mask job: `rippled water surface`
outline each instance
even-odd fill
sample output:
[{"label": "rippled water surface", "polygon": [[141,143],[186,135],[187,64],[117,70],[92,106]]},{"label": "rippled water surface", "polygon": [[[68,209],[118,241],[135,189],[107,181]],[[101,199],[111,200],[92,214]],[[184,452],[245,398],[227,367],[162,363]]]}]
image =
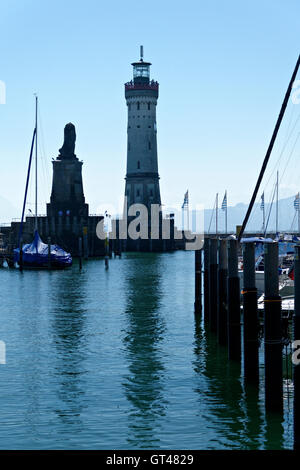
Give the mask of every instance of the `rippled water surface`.
[{"label": "rippled water surface", "polygon": [[152,448],[175,449],[270,449],[292,448],[291,398],[285,389],[285,411],[283,419],[275,415],[266,419],[263,404],[263,391],[245,390],[238,364],[227,362],[226,349],[217,346],[216,339],[194,315],[194,254],[190,252],[177,252],[172,254],[124,254],[122,259],[111,260],[109,270],[105,272],[103,260],[88,261],[80,274],[77,263],[69,271],[37,272],[27,271],[22,274],[15,270],[1,270],[0,309],[0,340],[5,341],[7,350],[7,365],[0,365],[0,449],[148,449]]}]

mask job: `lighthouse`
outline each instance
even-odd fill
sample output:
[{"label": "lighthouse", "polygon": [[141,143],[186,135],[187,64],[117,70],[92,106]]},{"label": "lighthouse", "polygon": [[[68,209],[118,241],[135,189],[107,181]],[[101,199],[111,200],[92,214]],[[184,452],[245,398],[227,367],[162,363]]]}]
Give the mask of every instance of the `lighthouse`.
[{"label": "lighthouse", "polygon": [[156,109],[159,91],[159,86],[158,82],[150,79],[150,62],[145,62],[143,58],[143,45],[140,48],[140,61],[132,63],[133,69],[133,79],[125,84],[125,95],[128,112],[127,139],[127,167],[126,176],[125,195],[127,199],[127,209],[134,204],[144,204],[150,212],[152,204],[161,204],[158,169],[157,146],[157,134]]}]

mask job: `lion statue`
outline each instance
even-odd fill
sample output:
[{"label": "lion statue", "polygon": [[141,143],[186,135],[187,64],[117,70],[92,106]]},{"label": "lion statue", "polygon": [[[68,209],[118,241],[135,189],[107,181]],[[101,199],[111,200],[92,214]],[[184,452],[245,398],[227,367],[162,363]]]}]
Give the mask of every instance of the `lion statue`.
[{"label": "lion statue", "polygon": [[72,159],[76,158],[76,156],[74,152],[75,150],[76,135],[75,126],[71,123],[67,123],[64,129],[64,142],[62,148],[59,149],[59,154],[58,159]]}]

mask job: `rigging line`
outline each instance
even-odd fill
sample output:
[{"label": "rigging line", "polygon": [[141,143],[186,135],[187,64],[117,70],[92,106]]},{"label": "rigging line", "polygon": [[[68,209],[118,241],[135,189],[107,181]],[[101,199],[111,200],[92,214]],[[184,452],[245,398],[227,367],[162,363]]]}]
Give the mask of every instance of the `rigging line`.
[{"label": "rigging line", "polygon": [[289,83],[275,126],[268,148],[260,171],[259,176],[252,195],[247,212],[242,225],[241,229],[239,233],[238,239],[239,243],[241,239],[246,226],[254,204],[257,196],[258,191],[260,187],[268,162],[270,158],[275,141],[288,103],[290,96],[293,84],[297,75],[300,63],[300,56],[299,54],[296,65]]},{"label": "rigging line", "polygon": [[297,107],[293,106],[291,108],[291,112],[290,117],[286,131],[285,137],[287,138],[288,133],[292,122],[292,117],[293,119],[294,112],[296,108]]},{"label": "rigging line", "polygon": [[44,202],[47,202],[49,190],[48,187],[48,180],[45,167],[45,163],[44,159],[41,158],[40,161],[41,161],[42,177],[43,175],[44,184],[42,190],[43,195],[44,199]]},{"label": "rigging line", "polygon": [[216,205],[216,199],[215,199],[213,208],[211,217],[209,226],[208,231],[208,235],[210,232],[211,224],[212,222],[215,209]]},{"label": "rigging line", "polygon": [[45,141],[42,120],[40,108],[40,107],[39,105],[38,113],[38,117],[40,132],[40,138],[38,142],[39,148],[39,152],[41,165],[40,166],[42,170],[43,185],[42,186],[42,192],[44,203],[45,204],[47,204],[47,202],[50,196],[50,180],[48,167],[45,154]]},{"label": "rigging line", "polygon": [[40,139],[40,143],[41,151],[42,161],[45,165],[47,180],[47,186],[50,187],[49,183],[50,179],[49,175],[49,171],[47,163],[45,147],[45,140],[43,126],[41,114],[41,112],[39,108],[38,113],[39,121],[41,138]]},{"label": "rigging line", "polygon": [[255,216],[258,212],[258,209],[260,209],[260,202],[257,202],[253,207],[253,211],[252,211],[250,216],[249,219],[249,225],[252,222],[255,217]]},{"label": "rigging line", "polygon": [[300,132],[299,132],[296,137],[294,144],[288,157],[288,159],[286,163],[286,165],[284,169],[282,175],[281,173],[280,184],[284,175],[288,165],[293,154],[298,140],[300,135]]},{"label": "rigging line", "polygon": [[265,185],[264,190],[265,190],[269,183],[271,179],[274,174],[275,170],[278,168],[280,160],[281,160],[283,153],[284,152],[291,137],[300,118],[300,112],[288,137],[283,145],[282,149],[276,162]]},{"label": "rigging line", "polygon": [[28,166],[27,177],[25,187],[25,192],[23,204],[21,222],[19,230],[18,241],[18,246],[21,252],[22,247],[23,229],[23,225],[25,210],[27,197],[28,189],[28,185],[30,178],[32,159],[35,141],[36,139],[36,126],[33,133],[33,134],[31,146],[30,155]]},{"label": "rigging line", "polygon": [[295,212],[291,226],[290,232],[291,231],[292,232],[293,231],[293,227],[294,225],[297,213]]},{"label": "rigging line", "polygon": [[275,196],[276,190],[276,182],[274,186],[272,199],[271,201],[268,215],[266,224],[265,229],[264,236],[266,236],[268,226],[271,213],[272,209]]}]

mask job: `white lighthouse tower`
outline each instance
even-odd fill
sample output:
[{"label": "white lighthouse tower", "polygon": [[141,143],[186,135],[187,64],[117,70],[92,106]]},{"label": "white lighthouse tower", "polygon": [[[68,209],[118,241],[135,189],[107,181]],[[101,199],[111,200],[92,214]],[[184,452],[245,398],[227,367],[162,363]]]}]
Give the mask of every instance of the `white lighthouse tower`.
[{"label": "white lighthouse tower", "polygon": [[133,69],[133,80],[125,84],[125,96],[128,109],[128,122],[127,131],[128,135],[127,144],[127,165],[125,195],[127,198],[127,208],[133,204],[141,203],[148,207],[149,212],[152,204],[161,204],[159,181],[157,153],[157,135],[156,110],[159,88],[158,82],[150,79],[150,63],[143,60],[143,46],[141,46],[140,61],[132,63]]}]

